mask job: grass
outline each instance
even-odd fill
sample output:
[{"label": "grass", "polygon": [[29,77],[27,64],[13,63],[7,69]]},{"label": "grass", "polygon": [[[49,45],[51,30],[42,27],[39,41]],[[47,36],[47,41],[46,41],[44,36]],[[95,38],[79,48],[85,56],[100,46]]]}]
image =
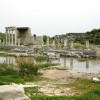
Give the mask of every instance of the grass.
[{"label": "grass", "polygon": [[25,94],[29,96],[34,96],[32,95],[37,96],[35,95],[39,96],[37,95],[43,95],[43,93],[38,90],[40,88],[36,86],[37,87],[28,87],[24,88],[25,92]]},{"label": "grass", "polygon": [[[62,84],[60,85],[66,88],[71,87],[75,87],[75,90],[78,94],[74,96],[47,96],[40,92],[39,93],[39,89],[38,91],[39,87],[31,87],[33,88],[30,87],[26,89],[25,87],[25,91],[26,95],[30,96],[31,100],[100,100],[100,84],[93,83],[92,81],[86,79],[82,80],[83,79],[77,79],[76,82],[68,84]],[[59,84],[58,86],[60,86]]]},{"label": "grass", "polygon": [[[78,94],[75,96],[48,96],[44,95],[43,93],[39,91],[39,87],[31,87],[25,88],[25,91],[26,95],[30,96],[31,100],[100,100],[100,84],[93,83],[92,81],[86,79],[82,80],[84,79],[75,79],[77,80],[73,83],[67,84],[58,84],[56,85],[61,86],[66,88],[70,87],[74,87],[75,90]],[[40,78],[38,74],[34,75],[33,71],[30,75],[26,75],[27,71],[34,70],[33,66],[34,67],[36,67],[40,69],[43,68],[51,66],[51,65],[54,66],[55,64],[48,63],[46,64],[40,64],[36,65],[27,63],[27,64],[25,63],[18,68],[21,68],[22,67],[23,72],[24,72],[26,73],[22,77],[19,71],[20,70],[17,70],[13,69],[12,65],[2,64],[0,64],[0,85],[2,85],[14,83],[21,83],[23,84],[27,82],[33,82],[47,80],[44,78]]]},{"label": "grass", "polygon": [[[61,84],[61,86],[66,87],[74,87],[75,89],[76,90],[80,92],[83,92],[81,91],[85,92],[97,89],[100,89],[100,84],[93,83],[93,82],[87,79],[75,79],[77,80],[73,83],[67,84]],[[59,86],[59,85],[58,84],[58,86]]]},{"label": "grass", "polygon": [[47,96],[40,92],[39,93],[39,89],[38,91],[39,87],[33,87],[25,88],[25,91],[26,95],[30,96],[31,100],[100,100],[100,84],[96,84],[90,81],[91,80],[87,80],[83,79],[85,80],[78,79],[77,78],[76,83],[62,85],[62,86],[67,87],[75,87],[76,91],[80,92],[84,90],[85,90],[85,92],[79,95],[71,96]]},{"label": "grass", "polygon": [[2,53],[0,53],[0,57],[7,57],[9,55]]},{"label": "grass", "polygon": [[13,83],[25,83],[25,80],[18,77],[20,76],[17,75],[7,75],[3,76],[0,76],[0,85],[7,85]]},{"label": "grass", "polygon": [[26,82],[34,82],[38,81],[45,80],[45,78],[39,76],[38,71],[39,69],[55,65],[55,64],[48,63],[44,64],[41,64],[35,65],[32,63],[22,63],[19,65],[19,69],[17,69],[17,70],[13,68],[13,65],[4,64],[0,64],[0,85],[4,85],[12,83],[23,83],[24,84]]},{"label": "grass", "polygon": [[57,63],[46,63],[42,64],[37,64],[33,66],[36,66],[41,69],[41,68],[45,68],[58,65]]},{"label": "grass", "polygon": [[100,90],[98,89],[96,90],[90,91],[79,96],[38,96],[40,95],[36,96],[31,96],[31,98],[30,96],[31,100],[100,100]]},{"label": "grass", "polygon": [[91,91],[83,94],[84,95],[76,96],[34,96],[30,97],[31,99],[32,100],[100,100],[100,90],[93,90],[95,91]]},{"label": "grass", "polygon": [[25,84],[27,82],[34,82],[46,80],[45,78],[40,77],[36,75],[32,75],[31,77],[26,76],[24,77],[19,76],[21,75],[16,74],[14,75],[6,75],[2,76],[4,75],[0,76],[0,85],[8,85],[12,83],[15,83],[20,84],[18,83]]},{"label": "grass", "polygon": [[36,61],[40,62],[48,60],[47,59],[47,57],[43,56],[38,56],[37,58],[36,56]]}]

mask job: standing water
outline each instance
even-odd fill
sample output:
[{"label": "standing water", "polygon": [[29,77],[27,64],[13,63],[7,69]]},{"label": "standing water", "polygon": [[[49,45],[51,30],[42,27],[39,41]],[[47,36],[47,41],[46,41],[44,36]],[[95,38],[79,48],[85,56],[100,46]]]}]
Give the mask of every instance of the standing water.
[{"label": "standing water", "polygon": [[[58,63],[65,69],[69,71],[83,72],[90,73],[100,73],[100,60],[96,59],[92,59],[86,58],[87,59],[83,58],[85,59],[81,58],[73,58],[61,57],[61,58],[57,60],[53,60],[49,62],[56,63]],[[0,57],[0,63],[15,64],[16,64],[20,62],[32,62],[36,63],[35,59],[32,57]]]}]

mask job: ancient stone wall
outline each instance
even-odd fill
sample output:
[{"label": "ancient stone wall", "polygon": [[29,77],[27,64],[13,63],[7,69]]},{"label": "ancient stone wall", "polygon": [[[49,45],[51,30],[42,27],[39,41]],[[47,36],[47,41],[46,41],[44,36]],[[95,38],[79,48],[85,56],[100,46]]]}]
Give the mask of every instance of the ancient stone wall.
[{"label": "ancient stone wall", "polygon": [[6,29],[6,45],[12,46],[17,45],[31,45],[29,44],[38,45],[42,45],[43,43],[43,38],[40,36],[33,37],[31,33],[31,29],[28,27],[16,27],[12,26],[14,27],[8,27],[4,28]]}]

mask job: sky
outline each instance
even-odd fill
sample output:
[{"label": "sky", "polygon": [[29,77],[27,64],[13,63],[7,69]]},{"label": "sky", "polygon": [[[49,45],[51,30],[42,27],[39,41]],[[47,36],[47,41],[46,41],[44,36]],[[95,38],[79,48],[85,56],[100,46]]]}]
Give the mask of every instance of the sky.
[{"label": "sky", "polygon": [[72,32],[82,32],[91,31],[91,30],[96,28],[100,28],[100,0],[0,0],[0,32],[5,32],[5,27],[13,26],[22,27],[30,27],[31,29],[32,34],[36,34],[37,36],[44,35],[52,36],[57,35],[64,34]]}]

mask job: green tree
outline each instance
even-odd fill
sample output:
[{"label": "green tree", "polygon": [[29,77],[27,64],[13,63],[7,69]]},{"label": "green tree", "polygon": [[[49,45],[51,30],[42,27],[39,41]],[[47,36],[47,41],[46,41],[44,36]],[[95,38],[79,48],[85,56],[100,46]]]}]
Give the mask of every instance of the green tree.
[{"label": "green tree", "polygon": [[43,35],[43,40],[45,44],[47,41],[47,36],[45,35]]},{"label": "green tree", "polygon": [[35,39],[36,41],[36,34],[33,35]]}]

